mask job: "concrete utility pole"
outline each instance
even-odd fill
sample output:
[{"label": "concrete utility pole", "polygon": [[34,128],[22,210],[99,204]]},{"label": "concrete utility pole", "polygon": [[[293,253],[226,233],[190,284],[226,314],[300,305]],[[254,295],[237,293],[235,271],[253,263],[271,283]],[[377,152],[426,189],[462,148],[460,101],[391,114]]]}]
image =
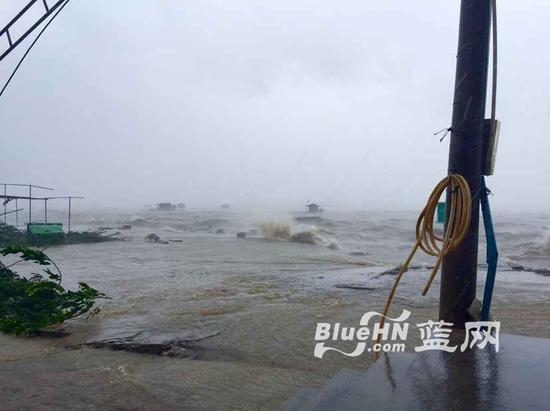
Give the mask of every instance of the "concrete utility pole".
[{"label": "concrete utility pole", "polygon": [[[490,31],[490,0],[461,0],[458,47],[449,157],[448,172],[462,174],[469,184],[472,195],[472,216],[470,228],[463,242],[443,259],[440,295],[440,319],[453,323],[455,328],[464,328],[464,323],[470,320],[467,310],[476,296],[477,263],[478,251],[479,197],[483,140],[483,124],[485,113]],[[447,213],[450,209],[450,193],[447,191]]]}]

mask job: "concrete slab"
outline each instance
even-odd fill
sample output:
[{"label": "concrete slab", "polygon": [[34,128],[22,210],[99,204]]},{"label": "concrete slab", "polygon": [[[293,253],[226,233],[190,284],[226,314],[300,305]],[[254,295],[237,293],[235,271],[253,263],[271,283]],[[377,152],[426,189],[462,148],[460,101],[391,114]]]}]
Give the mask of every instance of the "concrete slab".
[{"label": "concrete slab", "polygon": [[550,409],[550,340],[501,334],[499,353],[492,346],[460,352],[427,351],[420,353],[402,353],[384,356],[365,372],[341,372],[313,395],[309,395],[306,402],[295,401],[287,403],[283,410],[363,410],[367,409],[408,410],[441,409],[461,410],[465,409],[532,410]]}]

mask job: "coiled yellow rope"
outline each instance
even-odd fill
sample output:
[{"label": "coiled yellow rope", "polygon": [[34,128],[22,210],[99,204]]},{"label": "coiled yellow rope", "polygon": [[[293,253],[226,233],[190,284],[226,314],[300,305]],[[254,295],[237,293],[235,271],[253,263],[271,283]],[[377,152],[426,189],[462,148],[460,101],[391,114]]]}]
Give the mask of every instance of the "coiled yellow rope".
[{"label": "coiled yellow rope", "polygon": [[[426,295],[440,267],[443,257],[461,243],[466,235],[470,226],[472,203],[471,193],[467,182],[461,174],[451,174],[439,182],[430,195],[426,204],[418,218],[416,226],[416,242],[404,264],[400,268],[386,302],[379,327],[383,327],[387,315],[399,283],[418,249],[419,248],[429,255],[437,257],[436,263],[421,294]],[[439,199],[448,187],[451,193],[450,208],[444,237],[438,236],[433,230],[433,223]],[[374,359],[378,358],[379,353],[374,351]],[[381,335],[379,335],[376,342],[380,343]]]}]

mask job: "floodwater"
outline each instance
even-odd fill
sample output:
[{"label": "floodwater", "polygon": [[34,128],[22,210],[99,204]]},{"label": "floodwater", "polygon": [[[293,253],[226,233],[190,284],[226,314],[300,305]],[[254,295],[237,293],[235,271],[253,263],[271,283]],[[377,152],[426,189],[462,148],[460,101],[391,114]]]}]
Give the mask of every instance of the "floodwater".
[{"label": "floodwater", "polygon": [[[379,274],[402,263],[414,241],[415,213],[398,212],[327,212],[310,219],[296,213],[263,214],[232,211],[182,211],[164,212],[81,214],[73,216],[73,229],[115,228],[130,223],[133,229],[120,231],[129,241],[50,247],[46,252],[62,269],[66,287],[73,287],[81,280],[109,295],[110,299],[101,302],[102,312],[90,320],[76,319],[66,325],[71,335],[64,338],[18,338],[0,335],[0,385],[7,394],[6,408],[32,407],[38,400],[45,408],[124,409],[277,409],[302,386],[320,386],[341,368],[367,368],[372,359],[368,353],[352,359],[331,352],[321,359],[313,357],[314,337],[317,322],[337,322],[354,327],[366,311],[381,311],[394,276]],[[542,270],[550,268],[550,231],[547,215],[494,215],[500,258],[492,312],[503,333],[550,337],[550,305],[547,301],[550,279]],[[197,358],[192,360],[93,348],[68,349],[70,345],[132,335],[141,332],[157,336],[169,335],[212,336],[197,343]],[[411,324],[437,319],[439,290],[438,278],[425,298],[420,293],[434,259],[419,254],[413,263],[419,267],[405,274],[391,312],[398,315],[404,307],[412,313]],[[268,222],[285,227],[293,241],[260,231],[257,227]],[[478,297],[483,296],[484,250],[481,246]],[[420,340],[413,326],[407,341],[407,350],[413,350]],[[155,233],[167,244],[145,242],[146,235]],[[247,238],[236,238],[236,232],[248,232]],[[18,270],[23,274],[28,267],[20,264]],[[345,286],[365,287],[369,289],[350,289]]]}]

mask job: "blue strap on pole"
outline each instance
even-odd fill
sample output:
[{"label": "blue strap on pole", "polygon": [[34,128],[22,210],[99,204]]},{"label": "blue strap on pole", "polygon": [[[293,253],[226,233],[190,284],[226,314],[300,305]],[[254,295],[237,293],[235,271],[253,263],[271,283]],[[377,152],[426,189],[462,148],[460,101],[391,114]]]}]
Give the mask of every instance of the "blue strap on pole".
[{"label": "blue strap on pole", "polygon": [[487,189],[484,176],[481,177],[480,199],[487,244],[487,250],[486,261],[488,266],[481,316],[481,321],[488,321],[492,297],[496,274],[498,258],[498,252],[488,197],[489,190]]}]

